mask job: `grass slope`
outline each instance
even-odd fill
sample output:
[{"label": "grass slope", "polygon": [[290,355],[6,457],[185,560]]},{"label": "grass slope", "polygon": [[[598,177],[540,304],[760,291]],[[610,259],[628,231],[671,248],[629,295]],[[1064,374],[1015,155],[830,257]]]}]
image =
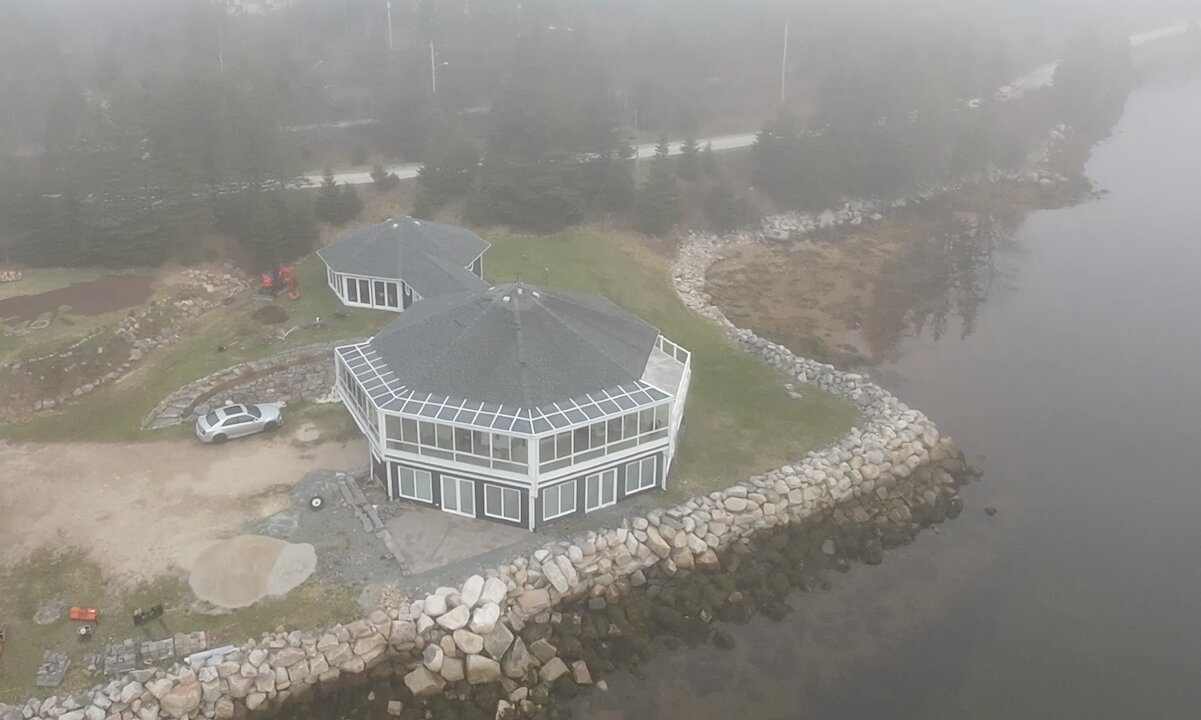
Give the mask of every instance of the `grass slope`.
[{"label": "grass slope", "polygon": [[490,236],[493,247],[485,257],[485,272],[490,281],[496,283],[520,279],[531,284],[558,287],[602,294],[655,325],[665,336],[692,351],[693,374],[680,453],[673,469],[670,496],[686,497],[729,485],[751,474],[777,467],[837,438],[858,419],[853,405],[813,387],[802,388],[804,400],[791,400],[781,389],[787,378],[736,347],[715,324],[685,307],[672,288],[669,262],[636,238],[595,228],[579,228],[548,236],[508,235]]},{"label": "grass slope", "polygon": [[[295,347],[324,341],[372,335],[393,316],[390,312],[346,309],[327,287],[324,264],[313,255],[299,265],[296,272],[302,296],[294,302],[281,297],[271,301],[247,296],[228,306],[209,313],[188,334],[165,353],[151,353],[148,364],[124,380],[100,390],[58,412],[42,414],[0,427],[0,438],[36,441],[130,441],[160,439],[190,432],[190,428],[172,428],[157,432],[140,431],[141,420],[167,395],[191,381],[240,362],[257,359]],[[250,315],[269,301],[288,309],[290,319],[276,328],[299,327],[283,341],[268,339],[262,324]],[[333,313],[346,311],[346,319],[336,319]],[[312,326],[317,316],[323,321],[319,329]],[[217,352],[217,346],[225,346],[225,352]]]}]

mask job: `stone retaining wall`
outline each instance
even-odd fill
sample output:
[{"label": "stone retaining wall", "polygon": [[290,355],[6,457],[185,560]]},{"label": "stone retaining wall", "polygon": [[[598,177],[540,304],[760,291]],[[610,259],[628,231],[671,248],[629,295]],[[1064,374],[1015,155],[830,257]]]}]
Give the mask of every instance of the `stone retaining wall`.
[{"label": "stone retaining wall", "polygon": [[329,396],[334,383],[333,348],[363,341],[359,339],[347,339],[310,345],[286,351],[269,357],[232,366],[190,383],[169,395],[142,422],[142,429],[156,429],[193,421],[213,407],[239,402],[274,402],[286,404],[290,402],[315,400]]},{"label": "stone retaining wall", "polygon": [[[619,528],[587,532],[571,541],[549,542],[529,555],[516,557],[482,575],[468,577],[461,587],[444,587],[425,597],[409,601],[398,588],[384,588],[379,609],[365,619],[319,631],[274,632],[227,652],[157,670],[144,670],[95,688],[72,701],[32,701],[0,713],[3,720],[42,718],[64,720],[152,720],[159,718],[225,718],[280,702],[347,673],[360,673],[389,659],[414,698],[425,698],[463,680],[470,686],[501,682],[508,699],[500,705],[528,716],[535,710],[531,697],[546,697],[546,687],[565,676],[582,685],[592,680],[582,660],[568,665],[545,638],[527,644],[521,632],[529,624],[554,623],[562,603],[583,599],[600,608],[646,582],[647,574],[718,566],[720,552],[768,528],[825,517],[906,532],[922,524],[914,515],[941,517],[958,511],[955,474],[964,469],[961,456],[933,423],[864,376],[802,358],[730,322],[704,291],[705,271],[730,244],[765,237],[762,231],[723,238],[694,235],[684,241],[672,274],[676,289],[687,306],[720,323],[733,340],[796,380],[817,385],[856,404],[864,421],[835,443],[790,464],[683,503],[624,520]],[[394,702],[397,715],[410,697]],[[864,215],[841,214],[845,223]]]}]

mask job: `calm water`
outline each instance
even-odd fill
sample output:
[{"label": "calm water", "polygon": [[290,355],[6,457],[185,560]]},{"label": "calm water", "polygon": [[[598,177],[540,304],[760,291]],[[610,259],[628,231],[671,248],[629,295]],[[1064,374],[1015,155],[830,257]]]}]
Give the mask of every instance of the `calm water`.
[{"label": "calm water", "polygon": [[[576,702],[577,718],[725,720],[732,718],[1170,719],[1201,716],[1201,347],[1201,77],[1155,82],[1134,92],[1114,136],[1096,149],[1087,174],[1110,194],[1076,207],[1032,214],[1016,232],[1015,249],[994,258],[1001,285],[975,314],[972,333],[921,334],[903,341],[899,360],[876,372],[885,384],[936,420],[984,471],[984,480],[964,493],[969,508],[962,517],[889,556],[881,568],[860,567],[835,579],[832,591],[793,597],[795,612],[779,623],[760,617],[737,629],[737,648],[665,650],[638,675],[611,675],[609,693],[591,693]],[[988,504],[1000,509],[994,518],[981,511]]]}]

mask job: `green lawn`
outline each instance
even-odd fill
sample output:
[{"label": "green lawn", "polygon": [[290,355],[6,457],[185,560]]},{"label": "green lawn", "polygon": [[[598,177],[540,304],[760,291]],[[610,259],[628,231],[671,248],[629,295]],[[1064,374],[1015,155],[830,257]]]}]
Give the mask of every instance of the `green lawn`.
[{"label": "green lawn", "polygon": [[[324,266],[314,255],[298,265],[297,274],[302,296],[294,302],[282,297],[270,301],[251,296],[209,313],[167,352],[153,352],[147,364],[128,379],[100,390],[58,412],[41,414],[0,427],[0,438],[46,441],[61,440],[125,441],[159,439],[188,433],[189,428],[171,428],[156,432],[140,431],[140,423],[159,401],[186,383],[232,365],[311,343],[371,335],[393,317],[390,312],[346,309],[327,287]],[[283,341],[268,339],[262,324],[250,315],[269,302],[287,309],[291,318],[276,328],[300,327]],[[317,316],[323,321],[320,329],[312,326]],[[334,312],[347,312],[346,319],[335,318]]]},{"label": "green lawn", "polygon": [[802,387],[803,401],[790,399],[781,388],[789,379],[733,345],[715,324],[685,307],[671,287],[669,260],[649,249],[640,239],[596,228],[582,228],[547,236],[509,235],[490,236],[493,247],[485,257],[485,272],[493,283],[515,280],[602,294],[657,326],[665,336],[692,351],[693,374],[685,418],[685,432],[673,474],[670,495],[678,499],[724,487],[751,474],[775,468],[837,438],[856,422],[858,415],[852,404],[812,387]]},{"label": "green lawn", "polygon": [[[25,562],[0,572],[0,622],[8,625],[8,641],[0,663],[0,702],[79,690],[94,683],[78,666],[85,654],[101,652],[105,644],[131,637],[138,641],[167,638],[176,632],[208,631],[211,646],[242,642],[282,624],[290,628],[318,627],[354,616],[358,606],[352,591],[345,587],[330,587],[310,580],[282,599],[265,601],[238,611],[216,615],[193,612],[191,590],[180,576],[168,575],[153,582],[133,585],[109,581],[95,564],[86,559],[85,551],[72,549],[58,551],[42,550]],[[42,627],[31,620],[43,603],[58,598],[67,604],[98,608],[102,612],[94,639],[85,644],[76,638],[77,625],[66,617]],[[45,649],[65,650],[74,660],[63,687],[53,691],[40,690],[34,686],[34,673]],[[164,621],[139,628],[132,623],[133,610],[160,603],[165,607]]]}]

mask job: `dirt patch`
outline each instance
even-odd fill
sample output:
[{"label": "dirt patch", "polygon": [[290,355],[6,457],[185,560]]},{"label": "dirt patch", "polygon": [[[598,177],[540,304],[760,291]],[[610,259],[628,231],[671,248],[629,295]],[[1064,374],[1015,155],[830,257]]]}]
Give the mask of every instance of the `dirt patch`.
[{"label": "dirt patch", "polygon": [[240,535],[229,539],[213,543],[198,554],[192,565],[188,583],[198,598],[225,609],[235,609],[249,606],[266,597],[279,597],[285,595],[310,577],[318,565],[313,545],[290,543],[273,538],[257,535]]},{"label": "dirt patch", "polygon": [[319,468],[350,469],[363,465],[368,457],[364,441],[312,444],[299,451],[289,436],[279,434],[235,441],[220,447],[205,446],[191,440],[149,443],[109,444],[104,443],[0,444],[0,552],[0,566],[19,563],[41,547],[80,547],[113,579],[138,581],[151,579],[171,569],[190,567],[198,551],[215,541],[241,533],[246,526],[288,506],[288,491],[308,471]]},{"label": "dirt patch", "polygon": [[92,281],[72,284],[66,287],[31,295],[22,295],[0,300],[0,318],[23,322],[68,305],[72,313],[80,315],[96,315],[141,304],[151,296],[153,277],[137,275],[108,275]]},{"label": "dirt patch", "polygon": [[262,306],[251,314],[252,318],[266,325],[274,325],[283,323],[289,319],[289,314],[287,310],[277,305],[271,304]]}]

